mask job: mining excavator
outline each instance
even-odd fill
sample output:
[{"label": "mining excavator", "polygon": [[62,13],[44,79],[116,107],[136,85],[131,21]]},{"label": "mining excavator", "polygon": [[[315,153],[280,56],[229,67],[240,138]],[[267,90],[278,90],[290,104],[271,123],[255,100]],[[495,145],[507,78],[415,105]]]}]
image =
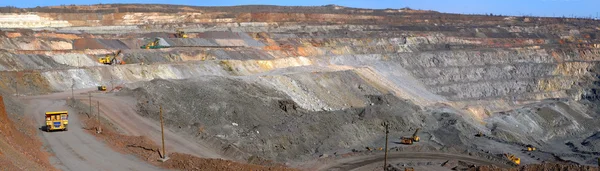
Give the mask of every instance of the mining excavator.
[{"label": "mining excavator", "polygon": [[99,63],[105,64],[107,65],[120,64],[122,65],[126,63],[122,60],[118,60],[117,58],[121,53],[123,51],[119,50],[118,49],[117,53],[112,52],[114,53],[112,55],[108,54],[104,57],[101,57],[98,59]]},{"label": "mining excavator", "polygon": [[417,128],[413,135],[411,136],[413,137],[402,137],[400,143],[403,144],[407,145],[411,145],[415,142],[419,142],[420,141],[420,137],[417,135],[420,130],[420,128]]},{"label": "mining excavator", "polygon": [[506,157],[510,160],[517,165],[520,165],[521,160],[519,160],[521,159],[515,156],[516,155],[506,153],[505,155],[504,153],[505,157]]},{"label": "mining excavator", "polygon": [[188,38],[187,32],[186,34],[182,29],[177,29],[175,36],[177,38]]},{"label": "mining excavator", "polygon": [[158,38],[157,37],[154,41],[150,42],[145,45],[144,45],[139,48],[146,49],[156,49],[163,48],[166,46],[161,46],[159,43],[160,39]]}]

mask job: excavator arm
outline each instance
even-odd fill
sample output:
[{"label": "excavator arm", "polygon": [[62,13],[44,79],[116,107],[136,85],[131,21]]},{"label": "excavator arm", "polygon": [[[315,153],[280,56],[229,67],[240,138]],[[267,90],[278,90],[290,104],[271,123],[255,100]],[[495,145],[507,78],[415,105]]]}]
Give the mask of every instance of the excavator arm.
[{"label": "excavator arm", "polygon": [[117,57],[121,54],[122,50],[118,50],[115,54],[114,51],[111,57],[111,55],[105,55],[107,56],[103,59],[105,60],[104,64],[106,64],[113,65],[119,63],[119,64],[123,64],[125,63],[121,60],[117,59]]},{"label": "excavator arm", "polygon": [[420,137],[417,135],[420,130],[420,128],[417,128],[412,137],[413,141],[418,142],[420,141]]},{"label": "excavator arm", "polygon": [[159,43],[160,39],[156,38],[154,41],[150,42],[147,44],[143,46],[140,47],[143,49],[153,49],[162,48],[162,46],[159,46]]}]

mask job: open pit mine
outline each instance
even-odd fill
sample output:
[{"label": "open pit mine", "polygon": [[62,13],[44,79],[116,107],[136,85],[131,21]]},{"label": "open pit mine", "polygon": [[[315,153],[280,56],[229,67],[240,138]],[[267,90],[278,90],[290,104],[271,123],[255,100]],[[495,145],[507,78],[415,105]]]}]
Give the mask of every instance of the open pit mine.
[{"label": "open pit mine", "polygon": [[407,8],[378,10],[351,8],[333,5],[313,7],[257,6],[208,7],[163,5],[120,4],[116,5],[62,6],[27,8],[0,8],[0,108],[0,170],[337,170],[596,170],[600,160],[600,21],[588,19],[448,14]]}]

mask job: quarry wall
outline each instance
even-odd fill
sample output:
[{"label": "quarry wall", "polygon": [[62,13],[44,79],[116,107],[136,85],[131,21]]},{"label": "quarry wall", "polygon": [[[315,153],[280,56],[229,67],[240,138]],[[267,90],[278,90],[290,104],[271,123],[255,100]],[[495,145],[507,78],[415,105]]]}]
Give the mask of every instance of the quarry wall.
[{"label": "quarry wall", "polygon": [[[394,130],[408,132],[417,127],[425,127],[439,144],[468,143],[467,134],[484,128],[506,140],[531,143],[571,136],[574,131],[585,137],[597,130],[596,121],[585,121],[598,115],[590,112],[598,98],[598,62],[600,58],[599,21],[578,19],[456,15],[422,11],[389,11],[350,9],[328,13],[276,12],[281,9],[249,11],[218,11],[192,8],[175,12],[164,11],[154,12],[130,11],[121,6],[117,12],[97,12],[63,13],[48,11],[23,14],[0,13],[0,87],[9,92],[36,94],[107,85],[128,87],[139,98],[156,99],[162,94],[194,95],[198,97],[219,97],[212,91],[226,93],[225,99],[201,108],[194,108],[195,102],[187,100],[176,108],[166,110],[175,115],[166,122],[183,123],[176,128],[193,135],[200,125],[205,126],[209,134],[236,145],[251,153],[276,158],[292,158],[299,154],[309,154],[342,148],[350,148],[374,142],[384,116],[399,125]],[[120,50],[125,65],[104,65],[97,62],[99,58]],[[244,106],[263,106],[270,111],[258,116],[245,116],[240,112]],[[465,126],[444,120],[449,112],[474,123]],[[158,38],[162,49],[143,49],[139,47]],[[174,38],[176,28],[184,29],[191,38]],[[337,124],[333,128],[325,123],[312,123],[334,117],[345,118],[330,122]],[[561,100],[565,104],[540,105],[549,100]],[[239,128],[229,125],[243,121],[254,121]],[[171,86],[177,86],[188,91],[162,90]],[[189,113],[195,110],[206,111],[202,115],[194,116]],[[296,136],[286,137],[281,131],[291,131]],[[326,134],[317,134],[321,128],[332,130]],[[210,88],[185,87],[189,84],[206,86]],[[212,82],[222,83],[223,87],[210,87]],[[257,93],[227,94],[246,90]],[[294,122],[285,118],[298,118],[311,116]],[[225,112],[224,117],[216,118],[213,114]],[[262,140],[257,144],[248,143],[254,138]],[[261,121],[266,117],[273,117],[274,121]],[[347,134],[335,131],[339,129],[349,130]],[[151,114],[155,109],[141,108]],[[182,100],[165,98],[164,102]],[[253,97],[267,100],[254,102]],[[287,113],[288,108],[301,110]],[[274,134],[265,137],[260,132]],[[147,85],[148,81],[161,86]],[[230,105],[244,103],[237,108]],[[330,114],[326,116],[312,116],[316,114]],[[561,132],[551,128],[565,128]],[[515,129],[514,124],[526,129]],[[213,118],[205,122],[200,118]]]}]

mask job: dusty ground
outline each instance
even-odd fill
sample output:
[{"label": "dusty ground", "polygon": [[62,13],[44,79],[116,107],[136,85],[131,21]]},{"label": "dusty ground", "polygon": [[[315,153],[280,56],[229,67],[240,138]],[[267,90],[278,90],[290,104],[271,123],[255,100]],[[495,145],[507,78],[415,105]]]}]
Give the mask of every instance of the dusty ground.
[{"label": "dusty ground", "polygon": [[545,164],[534,164],[523,166],[516,168],[506,169],[502,169],[497,167],[489,166],[482,166],[469,168],[468,170],[477,171],[528,171],[549,170],[558,170],[579,171],[596,171],[600,170],[600,168],[596,167],[588,166],[584,166],[572,164],[549,163],[548,163],[543,163]]}]

